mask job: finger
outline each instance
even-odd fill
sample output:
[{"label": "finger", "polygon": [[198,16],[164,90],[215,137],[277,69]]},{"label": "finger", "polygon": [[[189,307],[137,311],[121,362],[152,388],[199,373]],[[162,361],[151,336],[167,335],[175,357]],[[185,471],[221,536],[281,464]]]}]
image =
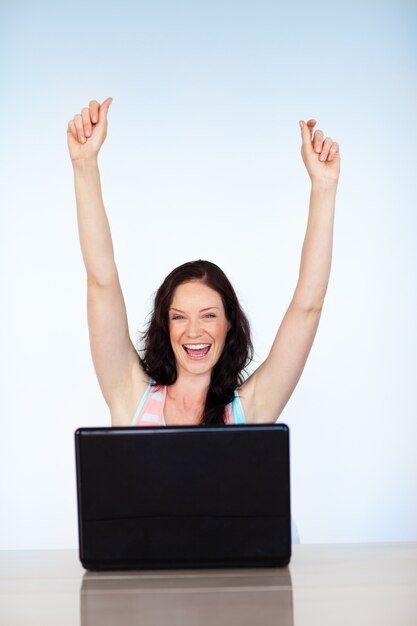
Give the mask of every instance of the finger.
[{"label": "finger", "polygon": [[76,141],[78,139],[77,134],[76,128],[73,120],[70,120],[68,124],[68,133],[69,131]]},{"label": "finger", "polygon": [[308,129],[310,132],[310,136],[312,135],[314,126],[317,124],[316,120],[312,119],[311,119],[306,122]]},{"label": "finger", "polygon": [[90,112],[90,117],[93,124],[97,123],[99,118],[99,102],[95,100],[91,100],[89,104]]},{"label": "finger", "polygon": [[334,159],[335,158],[340,158],[339,149],[339,145],[337,142],[333,142],[333,143],[330,149],[329,154],[328,160],[330,161]]},{"label": "finger", "polygon": [[317,123],[316,120],[312,119],[310,119],[307,123],[308,126],[310,131],[312,132],[314,127],[316,124]]},{"label": "finger", "polygon": [[321,152],[324,134],[321,130],[316,130],[314,134],[313,143],[314,150],[317,154]]},{"label": "finger", "polygon": [[90,118],[90,110],[88,107],[84,107],[81,112],[82,120],[83,121],[84,133],[86,137],[90,137],[92,133],[92,126]]},{"label": "finger", "polygon": [[332,145],[333,141],[331,138],[327,137],[324,142],[322,148],[321,153],[319,159],[321,161],[325,161],[328,156],[330,148]]},{"label": "finger", "polygon": [[99,111],[99,121],[107,120],[107,113],[110,106],[113,100],[110,96],[100,106]]},{"label": "finger", "polygon": [[76,114],[74,117],[74,122],[76,129],[78,139],[81,143],[85,143],[86,139],[85,140],[84,134],[82,118],[81,114]]},{"label": "finger", "polygon": [[299,123],[301,128],[302,140],[302,150],[306,150],[309,152],[313,152],[313,150],[311,138],[311,132],[312,132],[309,126],[302,120],[300,120]]}]

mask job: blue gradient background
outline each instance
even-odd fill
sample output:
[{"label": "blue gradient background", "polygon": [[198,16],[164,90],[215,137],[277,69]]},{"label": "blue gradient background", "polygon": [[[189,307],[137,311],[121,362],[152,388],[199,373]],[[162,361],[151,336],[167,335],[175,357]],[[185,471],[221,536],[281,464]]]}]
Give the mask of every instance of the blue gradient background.
[{"label": "blue gradient background", "polygon": [[302,377],[280,418],[291,430],[292,509],[303,543],[417,540],[416,286],[417,7],[415,2],[269,2],[265,1],[159,2],[4,2],[0,5],[1,125],[0,247],[2,300],[1,345],[0,487],[4,514],[0,522],[0,549],[76,548],[77,538],[73,433],[78,426],[110,425],[110,417],[95,376],[88,343],[85,271],[79,247],[72,170],[66,143],[67,123],[92,99],[114,98],[109,111],[108,135],[99,157],[104,201],[109,220],[133,341],[144,325],[156,289],[172,268],[187,260],[204,257],[219,264],[229,276],[251,321],[256,353],[253,369],[266,357],[296,285],[308,211],[310,181],[301,158],[300,119],[316,118],[318,127],[340,144],[341,174],[337,196],[332,271],[320,326]]}]

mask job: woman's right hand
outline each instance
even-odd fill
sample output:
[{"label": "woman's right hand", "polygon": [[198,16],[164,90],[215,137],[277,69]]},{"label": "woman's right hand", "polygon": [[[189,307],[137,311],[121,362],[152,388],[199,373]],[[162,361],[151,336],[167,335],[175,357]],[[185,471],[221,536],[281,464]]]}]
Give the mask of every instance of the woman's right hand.
[{"label": "woman's right hand", "polygon": [[97,158],[98,153],[107,135],[107,114],[109,107],[112,102],[112,98],[108,97],[101,105],[95,100],[91,100],[89,106],[82,109],[81,114],[76,114],[73,119],[69,121],[67,132],[67,142],[70,155],[72,162]]}]

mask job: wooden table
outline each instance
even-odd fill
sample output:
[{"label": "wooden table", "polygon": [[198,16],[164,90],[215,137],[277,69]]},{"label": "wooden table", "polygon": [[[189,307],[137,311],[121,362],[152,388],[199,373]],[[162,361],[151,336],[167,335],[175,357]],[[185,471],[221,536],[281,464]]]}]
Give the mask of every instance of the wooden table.
[{"label": "wooden table", "polygon": [[417,626],[417,542],[341,544],[294,544],[291,564],[285,568],[193,570],[158,570],[115,572],[89,572],[83,569],[76,550],[0,551],[0,625],[5,626],[73,626],[162,626],[192,625],[197,626],[263,626],[344,625]]}]

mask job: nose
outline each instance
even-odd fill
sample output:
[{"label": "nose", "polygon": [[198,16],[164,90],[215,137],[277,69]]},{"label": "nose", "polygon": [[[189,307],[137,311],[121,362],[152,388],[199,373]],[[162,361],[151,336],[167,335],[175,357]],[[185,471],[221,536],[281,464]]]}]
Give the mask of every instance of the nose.
[{"label": "nose", "polygon": [[201,324],[199,319],[190,319],[188,323],[187,330],[187,335],[191,338],[195,338],[199,337],[202,333],[202,331]]}]

